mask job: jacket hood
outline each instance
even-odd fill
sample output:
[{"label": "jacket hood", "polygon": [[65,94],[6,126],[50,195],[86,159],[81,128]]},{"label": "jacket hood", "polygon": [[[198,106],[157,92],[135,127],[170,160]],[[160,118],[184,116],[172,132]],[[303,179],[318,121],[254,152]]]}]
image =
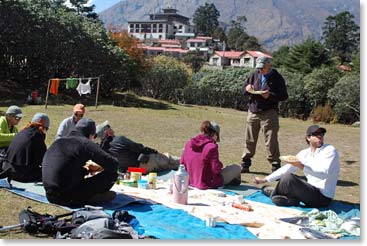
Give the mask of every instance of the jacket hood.
[{"label": "jacket hood", "polygon": [[203,134],[200,134],[190,140],[190,147],[191,147],[193,151],[197,152],[201,152],[204,147],[207,143],[215,143],[214,140]]}]

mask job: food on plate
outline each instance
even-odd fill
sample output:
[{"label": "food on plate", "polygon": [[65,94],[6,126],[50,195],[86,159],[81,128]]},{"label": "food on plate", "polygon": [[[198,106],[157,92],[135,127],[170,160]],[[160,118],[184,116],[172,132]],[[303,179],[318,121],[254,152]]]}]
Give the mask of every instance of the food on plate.
[{"label": "food on plate", "polygon": [[299,161],[297,157],[296,156],[288,155],[286,156],[280,156],[280,160],[287,162],[294,162]]}]

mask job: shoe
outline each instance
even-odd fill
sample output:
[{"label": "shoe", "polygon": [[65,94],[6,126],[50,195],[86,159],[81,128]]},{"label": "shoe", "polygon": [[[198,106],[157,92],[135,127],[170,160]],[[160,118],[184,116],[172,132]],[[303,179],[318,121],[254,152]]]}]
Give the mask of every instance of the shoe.
[{"label": "shoe", "polygon": [[250,173],[250,171],[249,167],[246,167],[242,166],[241,173]]},{"label": "shoe", "polygon": [[96,194],[90,198],[87,202],[94,204],[98,204],[111,201],[112,200],[116,197],[116,192],[112,191],[107,191],[103,193],[100,193]]},{"label": "shoe", "polygon": [[268,197],[271,197],[271,195],[274,190],[274,188],[266,185],[261,188],[262,193]]},{"label": "shoe", "polygon": [[241,183],[241,177],[239,177],[232,180],[232,181],[227,184],[228,185],[235,186],[239,186]]},{"label": "shoe", "polygon": [[250,167],[252,163],[251,159],[243,159],[241,165],[242,168],[241,173],[250,173]]},{"label": "shoe", "polygon": [[288,198],[287,196],[279,195],[274,195],[276,196],[272,196],[272,199],[271,197],[273,203],[278,206],[295,206],[299,205],[299,201],[295,200],[297,199]]},{"label": "shoe", "polygon": [[277,164],[272,164],[272,169],[271,167],[272,172],[274,172],[281,167],[280,163],[275,163]]}]

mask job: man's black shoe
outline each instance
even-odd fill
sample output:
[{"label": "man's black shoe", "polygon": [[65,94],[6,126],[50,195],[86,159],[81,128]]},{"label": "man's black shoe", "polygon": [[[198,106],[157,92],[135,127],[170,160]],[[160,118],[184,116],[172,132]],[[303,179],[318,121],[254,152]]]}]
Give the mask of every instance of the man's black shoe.
[{"label": "man's black shoe", "polygon": [[272,172],[273,172],[280,168],[282,166],[278,163],[276,164],[272,164],[272,169],[271,167]]},{"label": "man's black shoe", "polygon": [[250,173],[250,171],[249,167],[246,167],[242,166],[241,173]]},{"label": "man's black shoe", "polygon": [[272,198],[271,198],[273,203],[278,206],[295,206],[299,205],[299,201],[296,201],[298,200],[291,198],[286,197],[288,196],[278,195],[274,195],[276,196],[272,196]]},{"label": "man's black shoe", "polygon": [[271,195],[274,190],[274,188],[266,185],[262,187],[261,190],[263,194],[269,197],[271,197]]},{"label": "man's black shoe", "polygon": [[234,179],[229,183],[228,184],[228,185],[235,186],[239,186],[241,183],[241,177],[239,177]]}]

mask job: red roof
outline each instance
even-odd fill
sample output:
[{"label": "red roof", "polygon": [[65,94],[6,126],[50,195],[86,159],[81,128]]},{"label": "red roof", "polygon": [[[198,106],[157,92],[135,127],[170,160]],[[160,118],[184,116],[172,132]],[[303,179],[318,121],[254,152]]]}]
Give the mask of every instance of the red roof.
[{"label": "red roof", "polygon": [[248,49],[247,53],[251,55],[251,56],[256,58],[260,56],[265,56],[269,58],[272,58],[272,56],[268,54],[264,53],[260,51],[249,51]]},{"label": "red roof", "polygon": [[189,39],[186,41],[187,43],[192,42],[203,43],[207,41],[204,39],[196,38],[192,38],[194,39]]},{"label": "red roof", "polygon": [[214,39],[212,37],[206,36],[198,36],[195,38],[199,39],[208,40]]},{"label": "red roof", "polygon": [[189,51],[190,50],[186,50],[179,48],[166,48],[165,47],[164,52],[173,52],[184,53],[188,53]]},{"label": "red roof", "polygon": [[181,48],[181,45],[175,44],[161,44],[161,47],[166,47],[177,48]]},{"label": "red roof", "polygon": [[245,53],[242,51],[216,51],[215,53],[219,56],[228,58],[233,59],[238,59]]},{"label": "red roof", "polygon": [[158,43],[164,44],[162,43],[169,44],[175,44],[180,45],[180,42],[177,40],[159,40]]}]

